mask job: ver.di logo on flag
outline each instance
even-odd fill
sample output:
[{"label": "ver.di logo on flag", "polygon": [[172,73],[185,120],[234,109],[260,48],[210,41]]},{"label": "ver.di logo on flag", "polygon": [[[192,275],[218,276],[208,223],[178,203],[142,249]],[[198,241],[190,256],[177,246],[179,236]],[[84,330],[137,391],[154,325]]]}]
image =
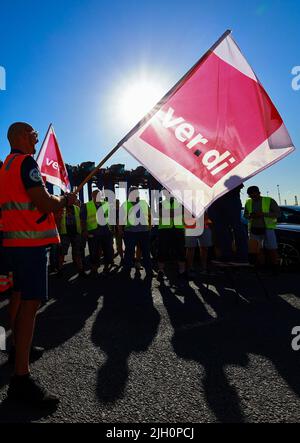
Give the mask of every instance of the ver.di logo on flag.
[{"label": "ver.di logo on flag", "polygon": [[279,161],[294,150],[293,143],[277,110],[249,64],[231,36],[231,31],[226,31],[220,38],[160,101],[144,119],[119,143],[137,160],[173,195],[197,218],[217,199],[259,172]]},{"label": "ver.di logo on flag", "polygon": [[[281,118],[261,84],[242,73],[222,60],[212,53],[195,72],[157,113],[140,137],[144,141],[168,156],[191,172],[211,188],[231,171],[283,124]],[[257,101],[257,96],[261,96],[261,101]]]}]

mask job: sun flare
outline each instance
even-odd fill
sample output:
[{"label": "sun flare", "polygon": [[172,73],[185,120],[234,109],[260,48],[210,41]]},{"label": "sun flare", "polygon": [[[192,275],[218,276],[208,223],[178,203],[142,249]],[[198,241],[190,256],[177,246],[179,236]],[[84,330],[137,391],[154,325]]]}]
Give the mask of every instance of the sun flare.
[{"label": "sun flare", "polygon": [[134,125],[144,117],[156,104],[163,96],[166,92],[160,84],[150,80],[141,80],[128,86],[121,95],[119,106],[120,116],[127,125]]}]

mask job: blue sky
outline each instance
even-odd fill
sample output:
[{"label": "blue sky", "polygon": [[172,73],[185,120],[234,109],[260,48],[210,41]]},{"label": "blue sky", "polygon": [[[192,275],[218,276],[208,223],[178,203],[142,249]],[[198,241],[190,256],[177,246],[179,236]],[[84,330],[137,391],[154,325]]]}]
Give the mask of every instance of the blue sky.
[{"label": "blue sky", "polygon": [[[298,30],[300,19],[300,5],[298,0],[205,1],[197,0],[146,0],[0,0],[0,66],[5,67],[7,79],[6,91],[0,91],[0,158],[4,158],[8,150],[6,135],[7,128],[13,121],[27,121],[40,131],[41,142],[50,122],[54,124],[65,161],[74,164],[89,160],[97,162],[132,128],[119,111],[119,92],[122,85],[131,85],[143,74],[159,84],[165,93],[218,38],[228,28],[233,30],[233,36],[277,107],[288,129],[296,147],[300,147],[300,92],[292,89],[292,68],[300,64],[300,39]],[[280,184],[282,199],[292,203],[295,194],[300,198],[299,164],[300,154],[298,150],[291,155],[246,183],[259,185],[264,193],[277,197],[277,184]],[[106,164],[125,163],[128,168],[136,167],[136,162],[122,150]]]}]

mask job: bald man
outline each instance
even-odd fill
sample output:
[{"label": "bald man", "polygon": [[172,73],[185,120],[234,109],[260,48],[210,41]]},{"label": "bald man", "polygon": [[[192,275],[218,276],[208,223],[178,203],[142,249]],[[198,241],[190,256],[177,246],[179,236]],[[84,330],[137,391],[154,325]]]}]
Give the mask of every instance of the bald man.
[{"label": "bald man", "polygon": [[47,254],[48,246],[60,242],[53,214],[57,210],[73,204],[77,198],[73,193],[59,197],[50,195],[45,187],[39,168],[32,156],[36,151],[35,147],[38,142],[38,134],[31,125],[21,122],[11,124],[7,135],[11,148],[11,152],[7,157],[0,171],[0,204],[2,208],[3,226],[3,242],[4,252],[9,268],[13,271],[14,289],[9,308],[13,347],[10,353],[10,361],[14,361],[15,365],[14,374],[11,380],[8,391],[8,399],[28,403],[40,407],[49,407],[56,406],[59,400],[56,396],[48,392],[31,376],[29,364],[36,314],[40,306],[47,298]]}]

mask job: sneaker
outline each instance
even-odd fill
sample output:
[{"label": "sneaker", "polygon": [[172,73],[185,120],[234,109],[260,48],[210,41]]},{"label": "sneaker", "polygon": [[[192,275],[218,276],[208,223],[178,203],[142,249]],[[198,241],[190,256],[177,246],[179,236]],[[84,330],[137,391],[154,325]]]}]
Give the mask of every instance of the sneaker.
[{"label": "sneaker", "polygon": [[[32,346],[30,352],[29,360],[32,362],[37,360],[42,357],[42,356],[44,352],[44,348],[35,346]],[[10,364],[14,364],[15,362],[15,357],[16,351],[14,346],[12,346],[9,352],[8,363]]]},{"label": "sneaker", "polygon": [[41,408],[51,408],[57,406],[59,402],[59,398],[42,387],[40,385],[37,381],[32,378],[30,374],[23,376],[13,376],[11,379],[8,390],[7,397],[8,401],[19,402],[25,403],[34,406]]}]

